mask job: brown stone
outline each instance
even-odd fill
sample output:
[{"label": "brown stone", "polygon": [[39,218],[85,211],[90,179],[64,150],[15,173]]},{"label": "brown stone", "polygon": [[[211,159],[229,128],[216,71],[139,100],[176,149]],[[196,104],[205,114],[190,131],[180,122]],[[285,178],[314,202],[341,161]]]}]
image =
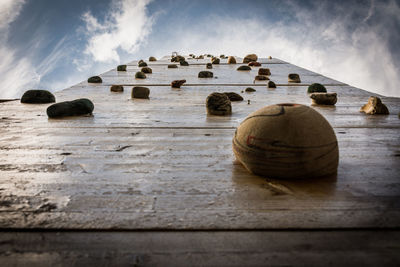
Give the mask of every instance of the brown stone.
[{"label": "brown stone", "polygon": [[227,62],[229,64],[236,64],[236,60],[234,56],[229,56]]},{"label": "brown stone", "polygon": [[135,77],[135,78],[140,79],[145,79],[146,77],[145,73],[144,73],[140,71],[138,72],[136,72]]},{"label": "brown stone", "polygon": [[252,61],[253,62],[248,63],[248,66],[252,66],[257,67],[261,66],[261,63]]},{"label": "brown stone", "polygon": [[276,84],[272,81],[269,81],[268,84],[268,88],[276,88]]},{"label": "brown stone", "polygon": [[291,83],[301,83],[300,77],[299,75],[295,73],[292,73],[288,75],[288,82]]},{"label": "brown stone", "polygon": [[212,60],[212,64],[220,64],[220,59],[219,58],[215,58]]},{"label": "brown stone", "polygon": [[224,92],[224,94],[228,96],[229,100],[233,102],[234,101],[243,101],[243,97],[238,94],[234,92]]},{"label": "brown stone", "polygon": [[231,102],[226,94],[214,92],[207,97],[206,102],[207,113],[211,115],[219,115],[221,116],[226,115],[230,115],[232,112]]},{"label": "brown stone", "polygon": [[171,62],[176,62],[185,61],[185,58],[182,56],[179,55],[175,56],[171,58]]},{"label": "brown stone", "polygon": [[126,71],[127,69],[127,65],[118,65],[117,67],[117,71]]},{"label": "brown stone", "polygon": [[176,88],[180,88],[185,82],[186,84],[186,80],[175,80],[171,82],[171,87]]},{"label": "brown stone", "polygon": [[310,97],[312,100],[312,104],[317,105],[335,105],[337,101],[337,94],[335,93],[312,93],[311,92]]},{"label": "brown stone", "polygon": [[381,114],[385,115],[389,114],[389,111],[385,104],[383,104],[380,98],[371,96],[368,101],[368,103],[362,106],[360,110],[360,112],[365,112],[366,114],[375,115]]},{"label": "brown stone", "polygon": [[255,80],[269,80],[268,76],[262,75],[257,75],[256,77],[255,75]]},{"label": "brown stone", "polygon": [[244,90],[247,92],[255,92],[256,90],[256,89],[249,87]]},{"label": "brown stone", "polygon": [[141,72],[145,73],[150,74],[152,73],[152,69],[149,67],[143,67],[141,70]]},{"label": "brown stone", "polygon": [[151,56],[150,58],[149,56],[149,61],[157,61],[157,59],[155,57]]},{"label": "brown stone", "polygon": [[145,99],[149,99],[150,89],[146,87],[136,86],[132,88],[131,97],[134,98]]},{"label": "brown stone", "polygon": [[258,75],[267,75],[267,76],[271,75],[270,69],[268,68],[260,68],[258,71]]},{"label": "brown stone", "polygon": [[213,73],[209,71],[200,71],[198,75],[198,78],[211,78],[213,77]]},{"label": "brown stone", "polygon": [[248,63],[253,61],[257,61],[258,58],[256,54],[248,54],[248,56],[247,54],[243,60],[243,63]]},{"label": "brown stone", "polygon": [[213,68],[211,63],[207,63],[206,66],[207,69],[212,69]]},{"label": "brown stone", "polygon": [[121,85],[112,85],[110,89],[110,91],[115,92],[123,92],[124,90],[123,86]]},{"label": "brown stone", "polygon": [[166,67],[169,68],[177,68],[179,67],[175,64],[170,64]]},{"label": "brown stone", "polygon": [[233,150],[237,160],[243,164],[249,172],[271,178],[294,179],[318,177],[336,174],[338,165],[339,153],[337,140],[334,132],[331,126],[325,118],[312,108],[298,104],[278,104],[264,107],[250,114],[239,126],[236,131],[233,141]]},{"label": "brown stone", "polygon": [[143,61],[139,63],[138,66],[141,67],[147,67],[147,63]]},{"label": "brown stone", "polygon": [[250,71],[251,69],[251,67],[247,66],[241,66],[236,69],[239,71]]}]

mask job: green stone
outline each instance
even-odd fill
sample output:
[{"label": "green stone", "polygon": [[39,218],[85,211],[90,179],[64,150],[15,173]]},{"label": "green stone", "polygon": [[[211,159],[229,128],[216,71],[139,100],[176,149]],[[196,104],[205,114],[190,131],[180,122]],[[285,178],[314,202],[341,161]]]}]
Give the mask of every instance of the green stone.
[{"label": "green stone", "polygon": [[118,65],[117,70],[118,71],[126,71],[127,69],[127,65]]},{"label": "green stone", "polygon": [[318,92],[325,93],[327,92],[326,87],[319,83],[314,83],[312,84],[308,87],[308,88],[307,92],[310,93]]},{"label": "green stone", "polygon": [[146,77],[145,73],[144,73],[140,71],[138,72],[136,72],[135,77],[135,78],[140,79],[145,79]]},{"label": "green stone", "polygon": [[101,77],[97,76],[93,76],[89,78],[88,77],[88,82],[91,83],[102,83],[102,81]]}]

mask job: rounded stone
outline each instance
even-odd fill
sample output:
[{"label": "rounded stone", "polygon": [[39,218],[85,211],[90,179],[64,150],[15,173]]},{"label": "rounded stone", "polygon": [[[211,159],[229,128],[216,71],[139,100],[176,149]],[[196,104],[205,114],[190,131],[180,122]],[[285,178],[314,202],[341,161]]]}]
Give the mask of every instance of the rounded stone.
[{"label": "rounded stone", "polygon": [[229,56],[227,62],[229,64],[236,64],[236,60],[234,56]]},{"label": "rounded stone", "polygon": [[240,95],[234,92],[224,92],[224,94],[228,96],[228,97],[231,102],[236,101],[243,101],[243,97]]},{"label": "rounded stone", "polygon": [[267,76],[271,75],[270,69],[268,68],[260,68],[258,71],[258,75],[267,75]]},{"label": "rounded stone", "polygon": [[136,86],[132,88],[131,97],[134,98],[145,99],[149,99],[149,96],[150,92],[149,88],[140,86]]},{"label": "rounded stone", "polygon": [[180,60],[180,65],[183,66],[189,66],[189,63],[187,61],[183,60],[181,62]]},{"label": "rounded stone", "polygon": [[152,69],[149,67],[144,67],[141,69],[141,73],[142,72],[146,74],[147,72],[147,74],[151,74],[152,73]]},{"label": "rounded stone", "polygon": [[312,104],[317,105],[335,105],[337,101],[337,94],[335,93],[313,93],[309,95],[312,100]]},{"label": "rounded stone", "polygon": [[157,61],[157,59],[155,57],[151,56],[149,57],[149,61]]},{"label": "rounded stone", "polygon": [[298,104],[279,104],[264,107],[252,113],[240,124],[235,133],[233,140],[233,150],[237,160],[243,164],[248,171],[255,174],[271,178],[294,179],[317,177],[337,174],[337,170],[339,157],[338,144],[334,131],[328,121],[320,114],[312,108]]},{"label": "rounded stone", "polygon": [[46,90],[27,90],[23,95],[20,101],[22,102],[20,103],[35,104],[53,103],[57,100],[55,100],[55,96],[50,92]]},{"label": "rounded stone", "polygon": [[219,58],[215,58],[212,60],[212,64],[220,64],[220,59]]},{"label": "rounded stone", "polygon": [[135,77],[135,78],[140,79],[145,79],[146,77],[145,73],[144,73],[140,71],[138,72],[136,72]]},{"label": "rounded stone", "polygon": [[88,79],[88,83],[102,83],[102,81],[101,77],[97,76],[93,76],[89,78]]},{"label": "rounded stone", "polygon": [[211,115],[217,115],[221,116],[226,115],[230,115],[232,112],[231,102],[226,94],[214,92],[207,97],[206,102],[207,113]]},{"label": "rounded stone", "polygon": [[243,63],[248,63],[253,61],[257,61],[258,58],[256,54],[249,54],[245,56],[243,60]]},{"label": "rounded stone", "polygon": [[223,55],[222,53],[220,56],[221,59],[224,59],[225,57],[224,53]]},{"label": "rounded stone", "polygon": [[183,61],[186,59],[182,56],[179,55],[175,56],[171,58],[171,62],[178,62]]},{"label": "rounded stone", "polygon": [[127,69],[127,65],[118,65],[117,67],[117,71],[126,71]]},{"label": "rounded stone", "polygon": [[244,90],[247,92],[255,92],[256,90],[256,89],[249,87]]},{"label": "rounded stone", "polygon": [[381,99],[379,97],[375,97],[371,96],[368,101],[368,103],[362,106],[360,110],[360,112],[363,112],[367,114],[373,115],[377,114],[376,115],[380,114],[383,115],[388,115],[389,113],[389,111],[386,105],[382,103]]},{"label": "rounded stone", "polygon": [[209,71],[200,71],[198,74],[198,78],[211,78],[213,77],[213,73]]},{"label": "rounded stone", "polygon": [[213,68],[211,63],[207,63],[206,66],[207,69],[212,69]]},{"label": "rounded stone", "polygon": [[269,78],[267,76],[263,75],[257,75],[256,77],[255,75],[255,80],[269,80]]},{"label": "rounded stone", "polygon": [[52,105],[47,108],[47,114],[49,118],[65,117],[70,116],[78,116],[83,115],[92,114],[94,107],[93,103],[88,99],[84,98],[75,100],[71,101],[67,101],[58,103]]},{"label": "rounded stone", "polygon": [[146,62],[142,61],[144,62],[140,62],[138,65],[138,67],[147,67],[148,66]]},{"label": "rounded stone", "polygon": [[250,71],[251,69],[251,67],[247,66],[241,66],[236,69],[239,71]]},{"label": "rounded stone", "polygon": [[269,81],[268,84],[268,88],[276,88],[276,84],[272,81]]},{"label": "rounded stone", "polygon": [[288,75],[288,82],[293,83],[299,83],[301,82],[300,77],[299,75],[295,73],[292,73]]},{"label": "rounded stone", "polygon": [[327,92],[326,87],[319,83],[314,83],[312,84],[308,87],[308,88],[307,92],[309,93],[313,93],[318,92],[325,93]]},{"label": "rounded stone", "polygon": [[169,68],[177,68],[179,67],[175,64],[170,64],[166,67]]},{"label": "rounded stone", "polygon": [[186,84],[186,80],[175,80],[171,82],[171,87],[176,88],[180,88],[185,82]]},{"label": "rounded stone", "polygon": [[250,62],[249,61],[248,66],[260,67],[261,65],[261,63],[254,61]]},{"label": "rounded stone", "polygon": [[123,92],[124,90],[123,86],[121,85],[113,85],[110,87],[110,91],[113,92]]}]

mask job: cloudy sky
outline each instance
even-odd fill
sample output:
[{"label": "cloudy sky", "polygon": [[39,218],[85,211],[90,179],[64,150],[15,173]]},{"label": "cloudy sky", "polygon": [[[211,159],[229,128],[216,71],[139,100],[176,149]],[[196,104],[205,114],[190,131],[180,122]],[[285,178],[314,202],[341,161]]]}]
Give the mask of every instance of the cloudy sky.
[{"label": "cloudy sky", "polygon": [[224,54],[242,56],[252,51],[262,57],[273,56],[355,86],[383,95],[400,97],[400,0],[316,1],[242,0],[199,0],[42,0],[0,0],[0,98],[20,97],[26,89],[41,88],[54,91],[69,87],[93,75],[107,71],[120,63],[125,63],[135,59],[167,55],[174,51],[184,54],[195,53]]}]

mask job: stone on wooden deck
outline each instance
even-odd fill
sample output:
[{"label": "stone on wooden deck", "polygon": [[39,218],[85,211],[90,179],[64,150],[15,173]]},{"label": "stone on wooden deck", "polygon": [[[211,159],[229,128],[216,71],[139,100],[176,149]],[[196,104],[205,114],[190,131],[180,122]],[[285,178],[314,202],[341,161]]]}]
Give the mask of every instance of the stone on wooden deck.
[{"label": "stone on wooden deck", "polygon": [[146,87],[138,86],[136,86],[132,88],[131,97],[134,98],[145,99],[149,99],[150,89]]},{"label": "stone on wooden deck", "polygon": [[231,102],[229,98],[226,94],[214,92],[207,97],[206,102],[207,113],[211,115],[217,115],[221,116],[226,115],[230,115],[232,112]]},{"label": "stone on wooden deck", "polygon": [[52,105],[47,108],[47,113],[48,117],[53,118],[61,117],[76,116],[91,114],[93,112],[94,106],[92,102],[88,99],[84,98],[75,100],[71,101],[67,101],[58,103]]},{"label": "stone on wooden deck", "polygon": [[380,114],[385,115],[389,114],[389,111],[385,104],[383,104],[380,98],[371,96],[368,101],[368,103],[362,106],[360,110],[360,112],[363,112],[370,115],[376,115]]},{"label": "stone on wooden deck", "polygon": [[311,100],[312,98],[312,103],[315,105],[335,105],[337,101],[337,94],[335,93],[321,93],[317,92],[319,93],[311,93],[310,96]]},{"label": "stone on wooden deck", "polygon": [[21,103],[35,104],[52,103],[56,101],[55,98],[55,96],[50,92],[46,90],[27,90],[23,95],[21,99]]},{"label": "stone on wooden deck", "polygon": [[88,83],[102,83],[102,81],[101,77],[97,76],[93,76],[89,78],[88,79]]}]

